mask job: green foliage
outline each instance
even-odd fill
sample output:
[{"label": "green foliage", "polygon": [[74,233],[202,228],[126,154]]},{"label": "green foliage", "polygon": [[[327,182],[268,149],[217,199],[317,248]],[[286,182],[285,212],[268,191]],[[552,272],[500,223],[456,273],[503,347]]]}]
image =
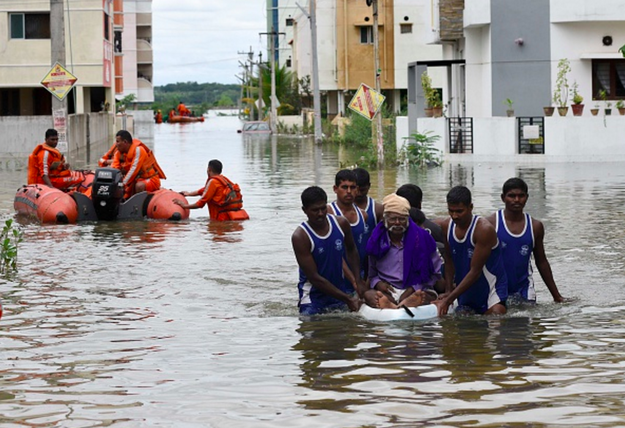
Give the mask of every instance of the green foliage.
[{"label": "green foliage", "polygon": [[578,89],[578,85],[576,81],[574,81],[571,88],[572,88],[572,98],[573,104],[580,104],[582,103],[584,98],[579,94]]},{"label": "green foliage", "polygon": [[[354,157],[347,162],[344,162],[342,166],[355,165],[373,169],[378,167],[378,152],[377,145],[374,145],[372,137],[372,122],[357,114],[352,114],[350,118],[351,123],[346,125],[344,137],[341,138],[336,132],[332,134],[332,140],[346,146],[354,152]],[[393,120],[383,119],[383,134],[384,166],[395,166],[397,161],[395,141],[395,129]],[[324,132],[327,136],[330,132]]]},{"label": "green foliage", "polygon": [[513,101],[509,98],[507,98],[504,100],[504,104],[507,106],[508,110],[512,110],[513,108]]},{"label": "green foliage", "polygon": [[[185,82],[174,83],[161,86],[156,86],[154,89],[155,102],[151,105],[153,110],[160,110],[166,115],[172,108],[176,108],[181,100],[195,113],[201,114],[207,111],[210,107],[217,106],[224,96],[232,100],[237,100],[241,97],[241,89],[240,85],[232,84]],[[235,101],[230,106],[236,105]]]},{"label": "green foliage", "polygon": [[625,108],[625,102],[621,99],[620,99],[616,102],[615,106],[618,110],[619,109]]},{"label": "green foliage", "polygon": [[[302,99],[299,92],[300,82],[297,77],[297,74],[289,70],[286,65],[275,70],[275,85],[276,96],[281,105],[277,110],[279,115],[295,115],[301,113]],[[271,105],[271,68],[269,62],[261,67],[261,76],[263,100],[268,109]],[[258,98],[259,77],[255,76],[250,79],[250,89],[254,98]],[[282,109],[282,105],[287,105],[283,108]]]},{"label": "green foliage", "polygon": [[232,107],[236,106],[236,104],[227,94],[223,93],[220,98],[216,105],[219,107]]},{"label": "green foliage", "polygon": [[555,88],[553,96],[553,100],[558,107],[566,107],[568,99],[569,91],[569,86],[568,82],[567,75],[571,70],[570,64],[568,58],[562,58],[558,63],[557,69],[558,69]]},{"label": "green foliage", "polygon": [[350,123],[345,128],[344,136],[341,143],[359,147],[370,147],[372,144],[372,122],[357,114],[352,114],[350,118]]},{"label": "green foliage", "polygon": [[115,102],[117,103],[116,104],[116,112],[122,112],[131,104],[136,100],[136,96],[134,94],[130,94]]},{"label": "green foliage", "polygon": [[441,137],[438,135],[432,135],[432,131],[427,131],[423,133],[416,132],[405,138],[408,142],[401,148],[399,160],[405,164],[419,167],[434,166],[439,166],[442,164],[442,160],[440,156],[440,151],[433,146]]},{"label": "green foliage", "polygon": [[22,232],[18,229],[13,227],[13,219],[7,219],[0,235],[0,274],[5,275],[11,272],[17,272],[18,246],[22,241]]}]

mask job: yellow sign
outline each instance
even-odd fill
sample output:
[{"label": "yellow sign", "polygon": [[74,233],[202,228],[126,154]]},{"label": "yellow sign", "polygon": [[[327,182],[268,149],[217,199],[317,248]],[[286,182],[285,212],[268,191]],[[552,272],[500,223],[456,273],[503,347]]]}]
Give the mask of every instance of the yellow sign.
[{"label": "yellow sign", "polygon": [[382,105],[385,99],[383,95],[368,86],[362,83],[349,104],[349,108],[361,115],[369,120],[373,119]]},{"label": "yellow sign", "polygon": [[71,90],[77,80],[77,78],[57,62],[51,69],[41,82],[44,87],[57,98],[62,101],[70,90]]}]

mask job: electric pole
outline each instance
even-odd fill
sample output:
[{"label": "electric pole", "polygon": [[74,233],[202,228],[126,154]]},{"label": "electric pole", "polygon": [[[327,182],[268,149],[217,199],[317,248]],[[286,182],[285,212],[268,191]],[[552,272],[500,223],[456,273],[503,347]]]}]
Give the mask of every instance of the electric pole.
[{"label": "electric pole", "polygon": [[[378,0],[372,0],[373,14],[373,30],[374,52],[375,87],[375,89],[379,94],[381,91],[380,76],[381,72],[379,60],[379,42],[378,19]],[[382,113],[380,109],[376,116],[376,121],[373,127],[373,133],[372,138],[377,141],[378,163],[378,168],[382,170],[384,163],[383,128],[382,127]]]},{"label": "electric pole", "polygon": [[318,63],[317,40],[316,9],[316,0],[309,0],[309,14],[303,7],[296,3],[297,5],[307,17],[310,22],[311,33],[312,73],[313,98],[314,120],[314,139],[319,145],[322,141],[322,136],[320,99],[319,78]]},{"label": "electric pole", "polygon": [[262,58],[262,52],[260,52],[259,55],[259,93],[258,102],[259,116],[259,120],[262,121],[263,119],[263,84],[263,76],[262,71],[263,67]]},{"label": "electric pole", "polygon": [[269,33],[258,33],[261,35],[271,35],[270,49],[271,73],[271,105],[270,124],[272,132],[276,134],[277,126],[277,114],[276,105],[277,101],[275,83],[275,42],[274,38],[278,35],[284,35],[287,33],[279,32],[274,31],[276,30],[272,26],[272,31]]},{"label": "electric pole", "polygon": [[[248,58],[250,70],[249,75],[249,82],[250,92],[252,100],[253,100],[252,80],[253,74],[254,76],[253,69],[253,53],[251,45],[248,54]],[[252,102],[252,105],[250,113],[251,120],[253,121],[255,117],[254,106],[254,102]]]},{"label": "electric pole", "polygon": [[[51,47],[51,66],[58,62],[61,66],[65,67],[66,62],[65,41],[64,12],[64,0],[50,0],[50,25]],[[69,147],[67,135],[67,103],[66,98],[59,100],[56,96],[52,96],[52,106],[53,126],[59,133],[59,142],[57,148],[61,151],[68,152]]]}]

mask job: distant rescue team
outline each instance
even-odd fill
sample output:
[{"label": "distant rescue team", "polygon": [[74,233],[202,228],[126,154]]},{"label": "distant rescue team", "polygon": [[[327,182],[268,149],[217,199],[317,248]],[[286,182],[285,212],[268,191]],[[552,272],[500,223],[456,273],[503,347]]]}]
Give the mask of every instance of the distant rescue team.
[{"label": "distant rescue team", "polygon": [[448,218],[428,220],[421,210],[422,190],[417,186],[408,183],[384,198],[381,205],[367,195],[370,188],[369,174],[361,168],[353,170],[341,170],[336,174],[334,188],[337,199],[328,205],[326,192],[316,186],[305,189],[301,196],[302,210],[308,219],[297,227],[291,238],[293,250],[299,267],[298,306],[301,315],[314,315],[341,310],[357,311],[363,303],[381,309],[391,309],[435,303],[439,316],[447,314],[450,309],[477,314],[505,314],[511,302],[535,303],[536,298],[531,261],[532,253],[541,276],[556,303],[564,301],[557,288],[544,249],[544,225],[524,212],[528,196],[528,186],[520,177],[506,180],[501,197],[505,207],[486,218],[474,214],[471,191],[463,186],[455,186],[447,195]]},{"label": "distant rescue team", "polygon": [[[165,180],[166,176],[156,159],[152,150],[125,130],[121,130],[116,133],[115,142],[110,148],[98,161],[98,167],[110,167],[120,170],[123,176],[124,196],[125,200],[140,192],[154,192],[161,188],[161,180]],[[28,159],[28,184],[42,184],[68,192],[77,190],[89,195],[91,189],[82,183],[91,183],[85,177],[93,172],[72,171],[63,154],[56,148],[59,140],[58,133],[55,129],[47,129],[44,143],[37,145]],[[250,218],[244,208],[240,187],[221,174],[223,166],[219,160],[214,159],[209,162],[208,179],[202,188],[194,192],[179,192],[184,196],[202,196],[195,204],[186,204],[180,199],[172,202],[188,209],[200,208],[207,204],[211,221],[244,220]]]}]

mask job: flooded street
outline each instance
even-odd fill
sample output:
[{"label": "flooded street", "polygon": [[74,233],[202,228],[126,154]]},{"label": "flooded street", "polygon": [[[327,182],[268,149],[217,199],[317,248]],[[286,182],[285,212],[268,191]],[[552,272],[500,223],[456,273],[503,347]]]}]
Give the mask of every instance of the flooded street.
[{"label": "flooded street", "polygon": [[[300,320],[297,310],[297,267],[289,238],[304,218],[299,197],[304,188],[317,183],[333,198],[332,186],[340,161],[353,164],[335,145],[317,146],[308,139],[255,136],[248,138],[235,133],[241,122],[235,117],[211,117],[204,123],[156,125],[154,146],[157,159],[168,177],[162,186],[176,190],[196,190],[205,184],[207,162],[215,157],[223,162],[225,176],[240,184],[249,221],[237,223],[209,223],[207,208],[192,211],[190,220],[178,223],[147,221],[44,226],[24,223],[17,278],[0,280],[4,316],[0,321],[0,427],[353,427],[582,426],[605,427],[625,426],[625,274],[625,169],[622,164],[552,164],[541,166],[506,164],[456,164],[423,171],[402,168],[372,173],[372,196],[378,200],[408,181],[424,188],[424,211],[431,217],[446,215],[445,195],[453,185],[466,184],[473,192],[475,212],[486,216],[501,207],[501,186],[508,177],[521,176],[529,183],[528,212],[546,224],[545,247],[561,294],[569,301],[555,305],[536,271],[538,306],[512,309],[504,318],[452,317],[426,322],[368,323],[352,313]],[[0,171],[0,219],[12,218],[14,192],[26,179],[26,171]]]}]

